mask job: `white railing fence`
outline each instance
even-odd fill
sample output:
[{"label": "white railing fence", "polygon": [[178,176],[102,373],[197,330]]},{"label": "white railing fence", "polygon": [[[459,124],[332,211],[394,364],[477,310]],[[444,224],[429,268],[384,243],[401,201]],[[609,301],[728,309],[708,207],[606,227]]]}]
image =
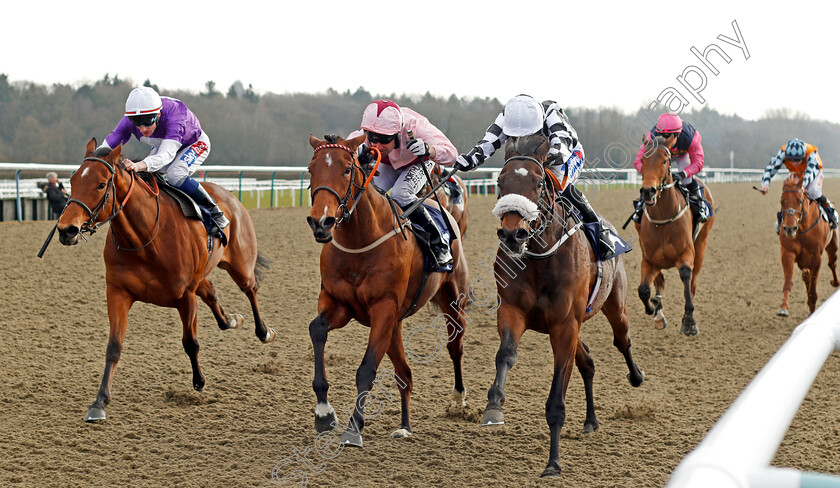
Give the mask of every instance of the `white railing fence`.
[{"label": "white railing fence", "polygon": [[829,356],[840,348],[840,292],[835,292],[827,301],[794,330],[790,338],[768,362],[719,420],[696,449],[687,455],[672,474],[666,488],[840,488],[840,477],[814,473],[803,473],[794,469],[769,467],[771,462],[789,426],[818,373]]},{"label": "white railing fence", "polygon": [[[235,194],[249,208],[276,207],[280,201],[285,206],[308,206],[308,174],[305,167],[289,166],[251,166],[211,165],[200,167],[195,176],[200,180],[217,183]],[[44,177],[34,178],[34,174],[44,175],[48,171],[56,171],[66,190],[71,191],[69,178],[79,165],[69,164],[0,163],[0,171],[14,172],[14,179],[0,179],[0,204],[4,200],[15,200],[15,208],[4,209],[1,220],[9,220],[5,214],[10,213],[18,220],[23,220],[22,199],[36,200],[44,198],[44,194],[37,185]],[[585,192],[592,188],[637,187],[642,181],[635,169],[584,168],[577,184]],[[501,168],[478,168],[468,173],[459,173],[472,194],[495,194],[497,179]],[[705,168],[700,175],[705,181],[712,183],[728,182],[759,181],[764,170],[759,169]],[[840,170],[823,168],[826,177],[840,177]]]}]

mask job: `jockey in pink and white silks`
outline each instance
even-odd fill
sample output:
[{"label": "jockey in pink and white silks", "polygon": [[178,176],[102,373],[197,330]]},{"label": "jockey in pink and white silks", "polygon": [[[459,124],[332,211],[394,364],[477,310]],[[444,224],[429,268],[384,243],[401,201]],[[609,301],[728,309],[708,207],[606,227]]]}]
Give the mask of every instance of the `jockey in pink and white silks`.
[{"label": "jockey in pink and white silks", "polygon": [[509,137],[523,137],[541,132],[549,138],[550,148],[545,164],[558,178],[561,182],[565,181],[565,187],[561,189],[563,197],[570,201],[581,214],[584,223],[599,223],[600,251],[599,260],[603,260],[615,253],[615,247],[609,229],[603,225],[586,198],[574,185],[579,176],[584,160],[584,149],[568,117],[560,106],[552,101],[540,102],[528,95],[522,94],[509,100],[502,111],[487,129],[485,135],[469,152],[459,155],[455,163],[459,170],[469,171],[479,166],[499,149]]},{"label": "jockey in pink and white silks", "polygon": [[[457,152],[450,140],[424,116],[409,108],[401,107],[391,100],[377,100],[368,105],[363,113],[360,129],[348,135],[349,139],[365,134],[366,142],[357,147],[356,153],[360,163],[369,164],[372,157],[371,146],[381,153],[381,161],[373,181],[374,185],[384,191],[390,190],[391,197],[401,208],[406,209],[418,200],[417,194],[427,182],[422,163],[430,172],[434,164],[451,165],[455,160]],[[430,245],[433,256],[440,268],[452,263],[453,259],[448,245],[425,207],[420,204],[407,218],[424,229],[430,236]]]},{"label": "jockey in pink and white silks", "polygon": [[116,127],[105,139],[99,149],[110,150],[129,141],[132,135],[139,141],[152,146],[151,153],[139,162],[124,161],[126,169],[136,171],[161,172],[165,175],[167,182],[188,194],[198,204],[208,210],[216,226],[221,230],[229,225],[229,221],[210,194],[195,180],[191,176],[208,157],[211,145],[209,137],[202,129],[196,116],[179,100],[167,97],[161,97],[153,88],[144,86],[133,89],[128,96],[125,107],[125,114]]},{"label": "jockey in pink and white silks", "polygon": [[[690,124],[684,121],[676,114],[664,113],[659,116],[657,123],[646,135],[646,139],[652,140],[655,136],[670,137],[676,137],[676,141],[670,150],[672,161],[676,161],[679,170],[673,174],[673,179],[689,191],[689,203],[696,218],[701,222],[706,222],[709,217],[708,211],[701,194],[699,185],[693,177],[703,169],[704,161],[704,153],[701,143],[701,134]],[[636,223],[640,223],[644,205],[640,198],[634,202],[635,212],[632,217]],[[637,154],[634,164],[637,171],[641,173],[642,163],[641,159],[646,147],[642,145]]]}]

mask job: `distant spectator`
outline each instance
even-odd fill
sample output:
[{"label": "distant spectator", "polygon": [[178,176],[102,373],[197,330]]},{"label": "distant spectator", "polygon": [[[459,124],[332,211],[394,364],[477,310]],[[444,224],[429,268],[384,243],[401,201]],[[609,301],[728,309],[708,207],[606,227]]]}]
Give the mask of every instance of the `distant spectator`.
[{"label": "distant spectator", "polygon": [[66,190],[61,182],[59,182],[57,174],[54,172],[49,172],[46,174],[47,182],[39,184],[40,189],[45,193],[52,209],[56,215],[60,215],[64,209],[69,196]]}]

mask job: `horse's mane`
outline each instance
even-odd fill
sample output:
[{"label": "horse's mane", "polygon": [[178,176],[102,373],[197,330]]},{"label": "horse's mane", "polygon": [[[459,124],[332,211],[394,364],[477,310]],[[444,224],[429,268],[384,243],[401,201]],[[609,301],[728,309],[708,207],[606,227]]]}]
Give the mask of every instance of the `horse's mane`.
[{"label": "horse's mane", "polygon": [[536,155],[540,150],[548,141],[547,137],[540,132],[526,136],[516,137],[510,137],[505,144],[505,154],[507,158],[513,155],[527,156]]}]

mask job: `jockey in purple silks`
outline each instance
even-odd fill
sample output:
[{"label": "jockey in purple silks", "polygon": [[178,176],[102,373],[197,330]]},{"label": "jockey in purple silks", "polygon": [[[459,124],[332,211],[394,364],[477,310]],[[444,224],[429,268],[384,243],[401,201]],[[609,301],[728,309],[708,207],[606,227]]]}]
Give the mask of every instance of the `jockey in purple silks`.
[{"label": "jockey in purple silks", "polygon": [[151,152],[141,162],[124,161],[126,169],[135,171],[162,172],[168,183],[187,193],[198,204],[208,210],[213,221],[220,230],[228,226],[229,221],[210,194],[191,176],[209,155],[211,145],[209,137],[202,129],[196,116],[179,100],[167,97],[162,97],[151,87],[138,87],[131,91],[126,102],[125,114],[116,127],[105,139],[100,148],[112,149],[129,141],[132,135],[141,142],[152,146]]}]

